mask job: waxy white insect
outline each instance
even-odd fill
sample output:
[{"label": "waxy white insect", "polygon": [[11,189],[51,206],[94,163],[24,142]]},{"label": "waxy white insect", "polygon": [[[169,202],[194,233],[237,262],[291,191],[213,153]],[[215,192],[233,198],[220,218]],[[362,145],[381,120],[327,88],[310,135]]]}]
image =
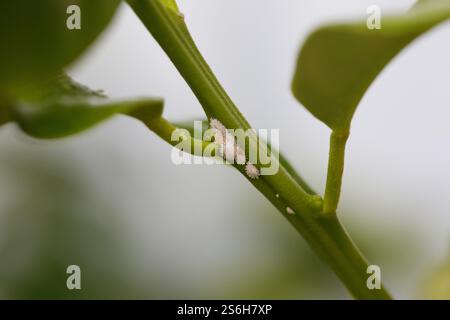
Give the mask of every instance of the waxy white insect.
[{"label": "waxy white insect", "polygon": [[288,214],[294,215],[296,213],[289,207],[287,207],[286,210]]},{"label": "waxy white insect", "polygon": [[252,179],[258,179],[260,175],[260,172],[258,168],[254,165],[250,163],[247,163],[245,169],[247,176],[251,178]]},{"label": "waxy white insect", "polygon": [[210,121],[210,127],[217,130],[222,133],[223,137],[224,136],[227,134],[227,130],[225,126],[219,121],[216,119],[212,118]]},{"label": "waxy white insect", "polygon": [[236,142],[235,137],[231,134],[230,134],[226,128],[219,120],[212,118],[210,121],[210,127],[216,130],[214,137],[214,143],[219,146],[218,152],[220,156],[226,160],[234,162],[241,165],[246,164],[245,171],[248,177],[252,179],[256,179],[260,177],[260,172],[258,168],[253,164],[246,162],[245,150],[240,147]]}]

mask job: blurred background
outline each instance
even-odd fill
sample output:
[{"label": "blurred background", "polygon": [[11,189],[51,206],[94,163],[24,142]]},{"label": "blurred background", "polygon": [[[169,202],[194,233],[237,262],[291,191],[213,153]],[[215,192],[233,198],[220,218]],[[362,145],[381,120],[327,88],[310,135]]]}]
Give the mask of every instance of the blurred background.
[{"label": "blurred background", "polygon": [[[0,127],[0,298],[198,298],[349,299],[349,295],[328,267],[320,261],[296,232],[262,196],[234,170],[223,166],[186,165],[176,166],[170,161],[170,147],[138,122],[124,116],[118,116],[101,125],[74,137],[52,141],[29,139],[14,124]],[[450,298],[450,129],[448,125],[450,93],[450,24],[446,22],[415,42],[388,66],[367,92],[355,116],[347,151],[343,191],[339,214],[345,226],[371,262],[381,267],[382,279],[395,298]],[[329,130],[304,110],[291,96],[289,88],[298,49],[309,32],[322,23],[351,18],[365,18],[368,5],[380,5],[383,14],[407,10],[415,1],[320,0],[178,0],[180,8],[200,49],[223,85],[254,127],[280,129],[280,149],[316,190],[324,190],[327,160]],[[205,117],[200,105],[161,49],[126,5],[122,5],[112,24],[99,41],[68,72],[74,79],[95,89],[104,89],[111,97],[157,96],[166,99],[165,116],[174,121]],[[66,267],[72,264],[80,265],[82,290],[66,289]]]}]

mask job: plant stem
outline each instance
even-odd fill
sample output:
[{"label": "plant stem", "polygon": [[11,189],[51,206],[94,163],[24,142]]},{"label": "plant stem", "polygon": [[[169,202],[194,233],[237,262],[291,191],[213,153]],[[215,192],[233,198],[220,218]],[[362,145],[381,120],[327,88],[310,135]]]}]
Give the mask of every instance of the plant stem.
[{"label": "plant stem", "polygon": [[[277,191],[272,190],[270,186],[262,180],[252,180],[244,174],[247,179],[274,205],[305,239],[317,254],[324,258],[355,298],[362,299],[391,299],[384,287],[380,290],[369,290],[365,285],[367,276],[366,272],[368,265],[339,222],[336,215],[323,215],[316,208],[312,207],[304,209],[301,214],[291,215],[286,212],[287,203],[283,198],[274,196]],[[148,127],[164,140],[170,144],[175,145],[171,138],[172,132],[178,129],[163,118],[159,118],[151,121],[144,121]],[[243,172],[243,167],[238,165],[234,165],[236,169]],[[195,154],[193,149],[191,153]]]},{"label": "plant stem", "polygon": [[[142,121],[148,128],[154,132],[165,141],[175,147],[179,147],[180,141],[172,140],[172,135],[174,131],[180,129],[175,126],[171,123],[162,117],[156,118],[149,120],[132,114],[132,116]],[[190,146],[188,150],[180,149],[181,150],[197,156],[203,156],[205,149],[212,143],[210,142],[196,139],[188,136],[189,141],[186,145]],[[211,156],[215,156],[215,151],[211,152]],[[182,142],[181,145],[185,145]]]},{"label": "plant stem", "polygon": [[[284,165],[284,158],[276,175],[262,176],[258,179],[250,179],[245,173],[243,166],[234,165],[280,212],[296,229],[305,239],[317,254],[323,258],[332,268],[354,297],[360,299],[391,299],[386,289],[370,290],[366,287],[367,269],[367,263],[356,248],[340,224],[335,215],[326,216],[322,212],[322,202],[321,197],[308,193],[312,188],[302,188],[302,179],[296,174],[290,174],[288,169]],[[218,119],[228,128],[234,129],[239,128],[246,130],[251,127],[223,89],[196,47],[179,13],[167,7],[160,0],[126,0],[172,61],[200,102],[208,117],[214,117]],[[169,135],[158,133],[163,139]],[[267,149],[267,145],[260,141],[263,147]]]},{"label": "plant stem", "polygon": [[348,132],[342,133],[333,131],[330,136],[330,144],[328,166],[327,179],[324,200],[323,212],[327,214],[332,214],[336,212],[340,196],[344,166],[345,150],[346,142],[349,136]]}]

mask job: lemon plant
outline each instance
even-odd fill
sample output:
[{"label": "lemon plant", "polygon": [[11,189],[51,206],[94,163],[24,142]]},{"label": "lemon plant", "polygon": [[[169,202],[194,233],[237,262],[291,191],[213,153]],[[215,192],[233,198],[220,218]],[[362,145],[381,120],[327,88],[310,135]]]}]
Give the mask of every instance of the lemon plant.
[{"label": "lemon plant", "polygon": [[[329,161],[326,188],[322,196],[309,187],[290,163],[280,154],[278,172],[273,175],[262,175],[255,179],[241,166],[234,165],[249,182],[269,200],[308,243],[311,247],[333,270],[354,297],[360,299],[391,299],[384,285],[379,289],[370,290],[366,285],[368,264],[339,221],[337,211],[344,167],[345,144],[349,136],[353,115],[362,97],[375,78],[398,53],[415,39],[433,27],[450,17],[450,0],[421,0],[405,14],[383,18],[383,27],[379,30],[368,30],[365,20],[324,25],[312,32],[307,38],[299,52],[291,89],[298,101],[314,116],[331,128]],[[179,126],[163,118],[163,100],[156,98],[129,100],[110,100],[102,91],[95,91],[75,82],[63,73],[63,69],[75,61],[107,26],[118,7],[119,0],[57,0],[29,1],[3,1],[0,5],[0,38],[3,44],[0,53],[0,124],[14,122],[28,135],[38,138],[51,139],[72,135],[89,128],[118,113],[126,114],[143,122],[165,141],[172,144],[171,135]],[[225,91],[202,56],[189,32],[182,13],[174,0],[126,0],[128,4],[171,60],[202,106],[208,119],[213,119],[228,129],[251,129],[250,124]],[[81,7],[83,14],[83,28],[73,33],[65,28],[66,7],[74,4]],[[251,137],[259,148],[270,151],[270,147],[255,135]],[[208,141],[199,141],[204,148]]]}]

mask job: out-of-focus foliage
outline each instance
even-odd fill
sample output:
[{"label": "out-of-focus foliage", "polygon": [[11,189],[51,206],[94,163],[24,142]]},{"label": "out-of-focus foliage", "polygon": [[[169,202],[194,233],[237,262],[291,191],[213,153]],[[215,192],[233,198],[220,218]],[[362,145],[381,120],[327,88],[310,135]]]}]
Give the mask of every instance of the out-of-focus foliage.
[{"label": "out-of-focus foliage", "polygon": [[[0,1],[0,39],[1,43],[0,58],[0,93],[13,90],[17,91],[17,87],[29,82],[40,81],[44,78],[59,72],[64,67],[75,60],[92,43],[108,24],[115,12],[120,1],[116,0],[42,0],[36,1],[22,0]],[[78,5],[81,12],[81,29],[69,30],[66,25],[68,17],[67,8],[71,5]]]},{"label": "out-of-focus foliage", "polygon": [[[130,274],[122,254],[126,251],[118,232],[118,213],[112,206],[92,197],[75,174],[68,169],[74,167],[66,166],[48,158],[44,161],[37,159],[27,160],[26,155],[1,157],[1,170],[5,170],[19,182],[14,183],[20,192],[18,197],[13,197],[6,207],[3,202],[0,214],[0,299],[100,299],[135,298],[145,296],[146,289],[136,284],[135,278]],[[74,264],[81,268],[81,290],[68,290],[65,283],[69,275],[66,271],[67,267]],[[10,196],[14,193],[11,187],[7,191]]]},{"label": "out-of-focus foliage", "polygon": [[100,92],[92,90],[73,81],[67,75],[60,75],[50,81],[45,85],[28,93],[28,97],[14,102],[10,107],[12,119],[29,135],[40,138],[57,138],[73,134],[88,128],[118,113],[137,112],[138,109],[142,109],[147,119],[160,116],[163,108],[163,100],[155,99],[147,99],[123,101],[110,101]]},{"label": "out-of-focus foliage", "polygon": [[321,27],[313,32],[307,39],[302,47],[298,57],[297,65],[292,84],[292,92],[299,102],[316,117],[332,129],[336,131],[348,131],[355,111],[366,90],[381,71],[402,49],[419,36],[431,28],[450,17],[450,0],[434,0],[421,3],[407,13],[397,16],[383,17],[381,29],[368,29],[366,20],[356,22],[332,24]]},{"label": "out-of-focus foliage", "polygon": [[433,274],[426,279],[427,280],[425,286],[424,294],[425,298],[430,299],[443,299],[447,300],[450,299],[450,262],[449,262],[435,270]]},{"label": "out-of-focus foliage", "polygon": [[[247,258],[232,262],[223,269],[213,268],[204,278],[218,279],[212,284],[200,280],[197,286],[189,287],[170,276],[174,268],[159,268],[158,253],[167,249],[167,242],[137,245],[131,240],[129,225],[124,222],[137,220],[136,212],[119,205],[121,198],[111,199],[102,197],[103,192],[88,187],[89,181],[80,171],[79,160],[72,160],[58,153],[50,155],[37,146],[24,153],[9,149],[9,155],[0,156],[0,180],[3,194],[9,198],[8,204],[0,203],[0,298],[37,299],[101,299],[116,298],[159,299],[163,298],[196,299],[286,299],[339,298],[345,296],[344,290],[330,270],[314,254],[300,237],[283,220],[273,219],[275,210],[267,204],[242,199],[240,206],[245,211],[256,210],[259,220],[255,225],[252,218],[239,218],[240,212],[230,212],[230,220],[243,222],[236,235],[260,243],[258,239],[262,237],[271,245],[263,249],[256,249],[254,253],[249,245],[240,253]],[[400,229],[379,233],[374,230],[364,230],[364,226],[355,226],[352,230],[358,243],[362,243],[365,252],[388,270],[392,271],[396,265],[413,263],[417,253],[424,251],[414,240],[397,236],[405,231]],[[70,264],[80,265],[82,290],[67,290],[66,283],[68,275],[65,271]],[[103,172],[103,187],[114,183],[126,185],[133,183],[133,179],[117,181],[112,171],[118,168],[114,165]],[[179,259],[178,277],[190,277],[190,260]],[[156,207],[141,207],[142,215],[155,216],[160,208]],[[150,233],[165,223],[156,219],[157,225],[144,227]],[[229,252],[222,252],[226,256],[240,256]],[[152,239],[141,235],[137,235],[137,239]],[[220,240],[219,236],[212,240],[217,245]],[[395,253],[407,249],[401,256]],[[189,212],[185,212],[185,218],[189,220]],[[185,242],[196,242],[193,238]],[[261,261],[272,261],[269,265]],[[189,259],[199,259],[196,255]],[[125,191],[123,197],[129,197]]]}]

